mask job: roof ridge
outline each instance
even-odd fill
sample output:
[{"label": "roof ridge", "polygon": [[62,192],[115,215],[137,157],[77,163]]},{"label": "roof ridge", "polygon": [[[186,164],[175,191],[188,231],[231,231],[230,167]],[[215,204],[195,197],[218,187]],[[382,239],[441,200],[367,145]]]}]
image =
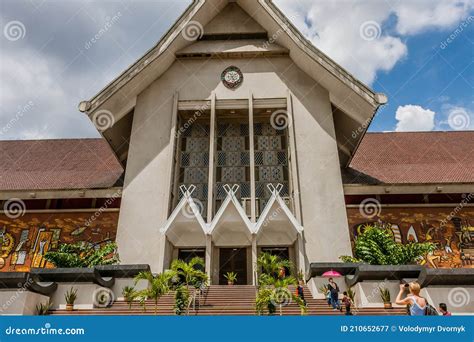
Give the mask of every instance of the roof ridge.
[{"label": "roof ridge", "polygon": [[100,137],[96,138],[89,137],[85,137],[83,138],[58,138],[38,139],[12,139],[0,140],[0,145],[1,143],[14,142],[35,142],[54,141],[73,141],[96,140],[100,140],[106,142],[107,142],[104,138]]}]

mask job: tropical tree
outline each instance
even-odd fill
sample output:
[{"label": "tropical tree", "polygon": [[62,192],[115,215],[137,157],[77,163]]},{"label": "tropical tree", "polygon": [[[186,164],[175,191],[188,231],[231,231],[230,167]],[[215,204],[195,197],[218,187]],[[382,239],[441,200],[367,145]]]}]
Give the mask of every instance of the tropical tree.
[{"label": "tropical tree", "polygon": [[258,314],[264,314],[267,310],[270,315],[275,313],[277,305],[280,309],[280,316],[282,313],[282,306],[289,304],[292,301],[296,302],[300,307],[302,314],[306,312],[306,306],[303,300],[289,290],[289,286],[295,286],[299,283],[295,277],[283,275],[279,272],[283,268],[288,269],[292,269],[292,263],[289,261],[278,256],[267,253],[262,253],[257,260],[257,265],[260,272],[258,279],[259,288],[256,297],[256,310]]},{"label": "tropical tree", "polygon": [[433,251],[436,246],[432,243],[426,243],[411,242],[406,244],[402,244],[394,241],[391,233],[385,228],[381,228],[373,226],[368,226],[365,231],[355,240],[354,257],[348,256],[341,256],[340,259],[345,262],[366,263],[374,265],[403,265],[415,263],[427,254]]},{"label": "tropical tree", "polygon": [[[172,286],[175,291],[175,313],[178,315],[185,313],[187,314],[192,303],[195,303],[196,299],[196,293],[200,293],[203,286],[205,286],[208,282],[208,275],[203,271],[205,268],[205,264],[203,259],[199,257],[195,257],[188,262],[178,259],[173,261],[171,265],[172,282]],[[188,286],[194,288],[192,299],[190,297]]]},{"label": "tropical tree", "polygon": [[158,311],[158,302],[160,297],[166,294],[170,291],[170,282],[173,275],[172,272],[167,271],[163,273],[160,273],[155,275],[149,271],[144,271],[135,276],[135,285],[141,280],[146,280],[148,283],[148,287],[135,293],[135,298],[139,298],[140,302],[146,312],[146,300],[150,299],[154,301],[155,315]]},{"label": "tropical tree", "polygon": [[184,286],[178,286],[176,290],[175,295],[175,299],[174,310],[176,315],[180,315],[184,313],[187,313],[188,307],[190,303],[190,299],[188,288]]},{"label": "tropical tree", "polygon": [[283,268],[288,269],[292,269],[292,263],[289,261],[278,256],[279,255],[275,255],[268,253],[261,253],[257,260],[257,266],[259,271],[261,275],[265,275],[270,277],[277,278],[279,277],[280,271]]},{"label": "tropical tree", "polygon": [[174,260],[171,265],[171,270],[173,271],[175,283],[193,287],[196,288],[200,288],[203,284],[207,283],[207,274],[203,271],[205,267],[205,264],[203,259],[199,257],[194,257],[188,262],[178,259]]},{"label": "tropical tree", "polygon": [[56,267],[61,268],[86,267],[92,267],[98,265],[110,265],[119,263],[119,257],[117,253],[117,245],[111,242],[97,246],[82,242],[81,243],[69,244],[60,244],[57,250],[53,251],[48,251],[45,255],[45,259]]},{"label": "tropical tree", "polygon": [[131,309],[132,304],[134,300],[138,297],[137,294],[137,292],[133,286],[124,286],[122,290],[122,295],[123,295],[125,300],[128,304],[129,305],[129,309]]}]

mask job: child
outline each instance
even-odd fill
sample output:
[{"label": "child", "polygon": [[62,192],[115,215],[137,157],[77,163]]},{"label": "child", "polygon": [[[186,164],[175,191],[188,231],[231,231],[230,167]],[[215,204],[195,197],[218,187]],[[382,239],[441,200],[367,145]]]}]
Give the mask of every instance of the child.
[{"label": "child", "polygon": [[445,303],[440,303],[439,306],[439,311],[441,312],[442,316],[450,316],[452,315],[451,312],[448,311],[447,306]]},{"label": "child", "polygon": [[304,291],[303,284],[304,284],[302,280],[299,280],[299,282],[297,288],[297,295],[303,302],[305,306],[307,305],[306,301],[304,297]]},{"label": "child", "polygon": [[351,310],[352,301],[348,296],[346,291],[344,291],[343,294],[342,302],[346,309],[346,311],[345,315],[352,315]]}]

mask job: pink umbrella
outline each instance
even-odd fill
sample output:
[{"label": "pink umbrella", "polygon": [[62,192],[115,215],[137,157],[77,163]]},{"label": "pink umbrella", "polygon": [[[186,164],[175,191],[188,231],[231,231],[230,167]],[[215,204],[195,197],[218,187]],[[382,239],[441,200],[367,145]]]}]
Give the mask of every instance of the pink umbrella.
[{"label": "pink umbrella", "polygon": [[330,270],[325,272],[321,275],[324,277],[329,277],[327,278],[334,277],[340,277],[342,276],[339,272],[332,270]]}]

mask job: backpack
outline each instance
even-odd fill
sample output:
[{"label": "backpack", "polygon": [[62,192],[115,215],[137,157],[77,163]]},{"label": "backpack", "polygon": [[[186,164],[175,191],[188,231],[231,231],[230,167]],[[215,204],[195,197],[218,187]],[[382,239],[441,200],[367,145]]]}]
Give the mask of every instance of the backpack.
[{"label": "backpack", "polygon": [[424,311],[424,315],[429,316],[437,316],[439,315],[436,309],[426,301],[426,299],[425,298],[426,304]]}]

